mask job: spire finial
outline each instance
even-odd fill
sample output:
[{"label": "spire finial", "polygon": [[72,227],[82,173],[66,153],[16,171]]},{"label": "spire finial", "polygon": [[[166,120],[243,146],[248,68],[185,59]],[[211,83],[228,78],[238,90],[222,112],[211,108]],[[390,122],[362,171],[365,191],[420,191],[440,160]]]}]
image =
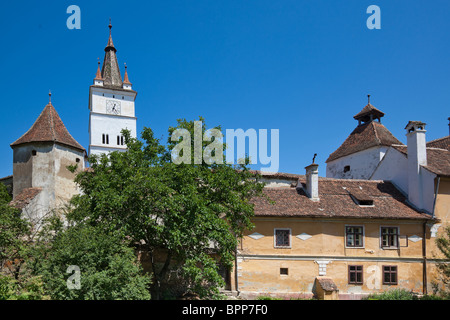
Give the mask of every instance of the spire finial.
[{"label": "spire finial", "polygon": [[123,82],[125,84],[127,84],[131,85],[130,81],[129,80],[127,71],[127,67],[126,63],[124,63],[125,67],[125,72]]},{"label": "spire finial", "polygon": [[110,30],[110,34],[111,32],[112,26],[111,22],[111,18],[109,18],[109,25],[108,26]]},{"label": "spire finial", "polygon": [[370,104],[370,94],[367,95],[368,99],[368,104]]},{"label": "spire finial", "polygon": [[96,58],[98,59],[98,66],[96,74],[96,78],[95,76],[94,80],[103,80],[102,77],[100,67],[100,58]]},{"label": "spire finial", "polygon": [[49,90],[49,104],[51,104],[51,90]]}]

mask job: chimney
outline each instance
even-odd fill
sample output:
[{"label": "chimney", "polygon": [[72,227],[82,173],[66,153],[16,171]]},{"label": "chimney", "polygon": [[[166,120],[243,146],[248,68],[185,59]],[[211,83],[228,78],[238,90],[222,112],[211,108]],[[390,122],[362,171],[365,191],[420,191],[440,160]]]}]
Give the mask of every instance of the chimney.
[{"label": "chimney", "polygon": [[405,128],[407,131],[407,142],[408,184],[408,200],[414,205],[420,209],[424,209],[423,194],[423,184],[421,170],[421,166],[427,166],[426,134],[425,123],[418,121],[410,121]]},{"label": "chimney", "polygon": [[449,127],[449,137],[450,135],[450,117],[448,119],[449,121],[449,125],[448,123]]},{"label": "chimney", "polygon": [[308,195],[309,198],[313,201],[319,201],[318,182],[318,164],[312,163],[312,164],[306,167],[305,166],[306,172],[306,191]]}]

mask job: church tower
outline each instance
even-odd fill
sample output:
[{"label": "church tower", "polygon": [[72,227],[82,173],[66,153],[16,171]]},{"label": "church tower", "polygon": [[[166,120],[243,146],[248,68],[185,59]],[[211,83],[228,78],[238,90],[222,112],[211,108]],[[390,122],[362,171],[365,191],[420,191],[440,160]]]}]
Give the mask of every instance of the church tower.
[{"label": "church tower", "polygon": [[392,145],[403,145],[385,126],[381,124],[381,119],[385,114],[370,103],[370,95],[368,95],[368,104],[357,114],[353,118],[358,121],[358,125],[338,149],[333,152],[326,161],[327,165],[326,170],[326,176],[330,178],[345,179],[369,179],[372,175],[380,161],[382,160],[388,148]]},{"label": "church tower", "polygon": [[110,21],[109,28],[109,37],[105,51],[103,63],[100,71],[100,61],[98,61],[98,67],[94,83],[90,86],[89,95],[89,108],[90,112],[89,125],[89,155],[95,154],[98,155],[113,151],[122,151],[126,150],[124,138],[121,133],[122,129],[129,129],[132,137],[136,137],[135,99],[138,92],[132,90],[132,84],[129,82],[126,64],[123,81],[121,76],[115,48],[112,40],[111,31],[112,26]]},{"label": "church tower", "polygon": [[[22,210],[23,215],[35,221],[40,219],[51,210],[65,205],[79,190],[74,181],[76,173],[84,170],[85,149],[72,137],[49,99],[49,103],[45,107],[30,129],[18,139],[10,145],[13,150],[13,206]],[[76,166],[78,170],[74,173],[69,170],[67,166]]]}]

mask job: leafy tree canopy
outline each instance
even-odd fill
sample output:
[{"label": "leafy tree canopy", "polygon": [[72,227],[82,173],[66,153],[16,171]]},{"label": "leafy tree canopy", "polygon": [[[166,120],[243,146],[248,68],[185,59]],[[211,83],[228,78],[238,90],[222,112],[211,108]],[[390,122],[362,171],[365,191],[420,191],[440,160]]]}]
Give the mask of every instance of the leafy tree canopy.
[{"label": "leafy tree canopy", "polygon": [[61,222],[53,221],[52,227],[47,230],[54,230],[54,236],[43,241],[34,247],[34,258],[31,262],[29,268],[42,279],[46,293],[53,299],[58,300],[146,300],[150,299],[149,288],[150,279],[148,275],[143,275],[142,268],[138,261],[133,249],[122,239],[89,225],[79,224],[65,228]]},{"label": "leafy tree canopy", "polygon": [[[168,282],[170,271],[177,271],[187,282],[190,289],[203,296],[214,294],[223,283],[218,273],[218,263],[231,268],[235,249],[244,229],[252,227],[251,221],[254,211],[250,199],[261,194],[263,185],[257,181],[246,165],[234,166],[230,164],[209,164],[204,161],[198,164],[176,164],[171,161],[171,152],[178,143],[169,138],[167,146],[163,145],[150,128],[144,128],[141,136],[143,141],[131,138],[128,131],[123,131],[128,149],[128,152],[115,152],[99,157],[93,156],[89,158],[91,169],[77,175],[76,180],[83,193],[73,199],[74,210],[69,217],[75,221],[81,221],[100,226],[109,232],[115,232],[140,244],[142,249],[148,254],[153,276],[153,289],[152,298],[158,299],[162,298],[162,291]],[[178,120],[177,126],[169,128],[169,136],[177,129],[186,129],[194,138],[194,121]],[[203,136],[206,130],[205,124],[201,128]],[[202,150],[209,144],[203,141]]]}]

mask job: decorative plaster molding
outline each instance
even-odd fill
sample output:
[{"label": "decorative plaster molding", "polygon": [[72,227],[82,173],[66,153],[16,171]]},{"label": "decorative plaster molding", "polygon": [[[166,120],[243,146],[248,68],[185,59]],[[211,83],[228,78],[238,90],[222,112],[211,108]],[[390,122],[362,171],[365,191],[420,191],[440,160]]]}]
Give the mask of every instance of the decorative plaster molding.
[{"label": "decorative plaster molding", "polygon": [[422,238],[416,235],[415,235],[408,237],[409,242],[410,241],[417,242],[421,240],[422,240]]},{"label": "decorative plaster molding", "polygon": [[310,239],[312,236],[306,233],[302,233],[302,234],[296,236],[297,238],[305,241],[306,240]]},{"label": "decorative plaster molding", "polygon": [[256,232],[248,236],[251,238],[256,240],[260,239],[264,237],[265,236],[259,233]]}]

